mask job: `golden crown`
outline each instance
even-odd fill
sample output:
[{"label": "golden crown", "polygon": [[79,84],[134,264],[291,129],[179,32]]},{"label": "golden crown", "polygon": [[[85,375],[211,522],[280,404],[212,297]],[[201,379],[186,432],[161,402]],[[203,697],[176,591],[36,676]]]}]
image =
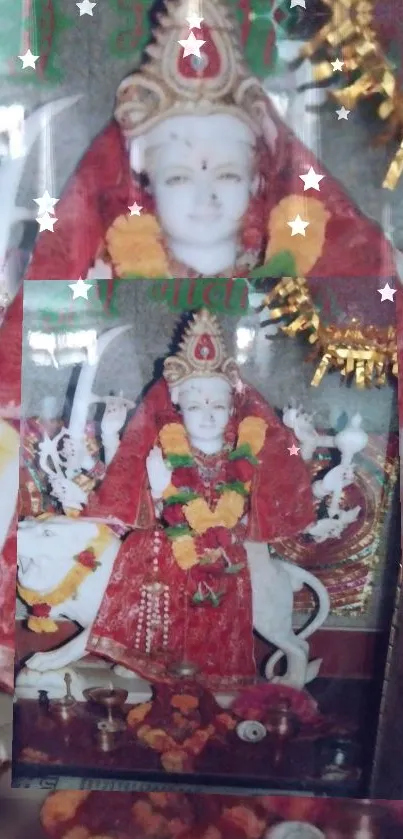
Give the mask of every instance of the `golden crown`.
[{"label": "golden crown", "polygon": [[234,359],[228,355],[224,342],[221,328],[215,316],[205,309],[204,309],[194,315],[193,319],[186,329],[177,353],[167,358],[164,363],[164,377],[171,388],[181,384],[188,379],[195,376],[207,377],[216,376],[225,379],[234,387],[238,379],[238,370]]},{"label": "golden crown", "polygon": [[242,54],[238,24],[224,0],[203,0],[202,9],[203,16],[200,30],[192,30],[198,40],[206,41],[201,48],[200,58],[194,55],[184,57],[184,50],[178,40],[186,40],[191,32],[185,18],[189,13],[189,0],[165,0],[165,12],[158,17],[158,25],[152,32],[154,39],[146,48],[147,61],[136,71],[125,79],[118,87],[115,116],[127,138],[137,137],[167,117],[196,113],[203,116],[223,113],[235,116],[248,125],[256,134],[260,135],[262,119],[267,112],[267,97],[259,81],[251,74]]}]

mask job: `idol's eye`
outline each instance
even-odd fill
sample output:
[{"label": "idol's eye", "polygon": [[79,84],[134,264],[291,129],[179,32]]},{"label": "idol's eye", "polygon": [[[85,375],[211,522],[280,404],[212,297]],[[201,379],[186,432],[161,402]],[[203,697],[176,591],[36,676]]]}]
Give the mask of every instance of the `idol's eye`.
[{"label": "idol's eye", "polygon": [[192,412],[196,411],[200,409],[200,406],[196,404],[194,405],[192,405],[188,406],[187,410],[190,412]]},{"label": "idol's eye", "polygon": [[265,738],[267,733],[265,726],[258,721],[245,721],[238,724],[236,731],[239,738],[245,742],[259,742]]},{"label": "idol's eye", "polygon": [[223,411],[226,410],[226,406],[221,404],[215,404],[214,407],[217,410]]},{"label": "idol's eye", "polygon": [[167,178],[165,182],[167,186],[172,186],[181,185],[189,182],[189,177],[183,174],[176,174],[178,175],[173,175]]},{"label": "idol's eye", "polygon": [[218,180],[223,181],[231,181],[236,183],[240,183],[242,179],[237,173],[228,171],[229,172],[224,172],[220,174],[219,173]]}]

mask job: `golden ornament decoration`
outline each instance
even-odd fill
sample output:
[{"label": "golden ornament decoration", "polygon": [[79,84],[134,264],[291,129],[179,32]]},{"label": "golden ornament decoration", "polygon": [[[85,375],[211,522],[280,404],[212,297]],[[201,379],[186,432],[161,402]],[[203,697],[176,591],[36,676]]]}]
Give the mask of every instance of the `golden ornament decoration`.
[{"label": "golden ornament decoration", "polygon": [[[394,141],[398,143],[398,149],[388,168],[382,186],[391,190],[395,188],[403,172],[403,83],[399,73],[399,65],[395,67],[386,52],[376,25],[376,0],[322,0],[330,12],[330,19],[301,50],[301,57],[312,59],[314,63],[314,77],[317,82],[322,82],[331,78],[335,72],[331,62],[338,58],[344,65],[340,71],[346,78],[346,84],[342,89],[330,92],[339,104],[352,111],[359,101],[376,96],[380,101],[377,107],[378,116],[386,125],[386,129],[377,139],[377,144],[385,144]],[[325,50],[329,57],[325,61],[319,58]]]},{"label": "golden ornament decoration", "polygon": [[283,277],[265,297],[259,310],[267,307],[270,323],[287,318],[288,324],[279,326],[282,332],[292,338],[303,333],[307,335],[309,344],[313,345],[313,351],[308,360],[318,359],[319,362],[311,382],[312,386],[317,387],[327,372],[336,370],[346,379],[353,377],[358,388],[384,385],[389,374],[398,376],[396,328],[392,326],[384,327],[363,324],[353,317],[348,325],[339,326],[334,324],[328,325],[323,323],[319,309],[314,302],[305,278]]}]

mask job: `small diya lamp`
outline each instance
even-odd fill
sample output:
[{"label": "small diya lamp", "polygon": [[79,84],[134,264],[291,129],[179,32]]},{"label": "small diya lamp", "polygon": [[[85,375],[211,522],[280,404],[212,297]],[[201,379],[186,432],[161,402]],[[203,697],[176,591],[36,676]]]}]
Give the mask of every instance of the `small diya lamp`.
[{"label": "small diya lamp", "polygon": [[[102,721],[102,730],[106,731],[112,734],[126,730],[126,723],[124,722],[122,710],[128,696],[128,691],[123,689],[114,688],[112,684],[107,688],[101,687],[88,688],[84,691],[84,695],[87,699],[103,708],[107,712],[106,720]],[[118,716],[114,716],[114,711],[118,712]]]},{"label": "small diya lamp", "polygon": [[[57,717],[62,723],[68,723],[75,715],[77,711],[77,702],[74,698],[71,691],[71,674],[66,673],[64,677],[64,681],[66,685],[66,694],[61,700],[53,700],[50,704],[50,708],[52,715]],[[45,700],[43,697],[43,703],[45,706]]]},{"label": "small diya lamp", "polygon": [[[128,696],[128,690],[114,688],[112,682],[108,688],[100,687],[96,687],[85,689],[83,693],[87,700],[103,708],[106,712],[106,719],[98,720],[96,726],[96,737],[97,743],[101,751],[106,752],[112,751],[119,746],[121,734],[126,728],[122,710]],[[118,712],[118,716],[114,716],[114,712]]]},{"label": "small diya lamp", "polygon": [[274,761],[277,765],[282,760],[285,746],[299,733],[300,727],[300,722],[296,713],[292,710],[291,703],[288,699],[283,699],[275,706],[267,710],[264,721],[266,729],[269,735],[273,740],[276,746]]}]

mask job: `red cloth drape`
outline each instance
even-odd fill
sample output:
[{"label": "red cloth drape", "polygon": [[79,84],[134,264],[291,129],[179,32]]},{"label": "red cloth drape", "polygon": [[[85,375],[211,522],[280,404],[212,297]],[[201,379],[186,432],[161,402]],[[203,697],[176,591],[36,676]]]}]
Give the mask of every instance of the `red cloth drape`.
[{"label": "red cloth drape", "polygon": [[[57,206],[57,222],[53,232],[43,231],[38,238],[26,278],[32,280],[74,280],[85,276],[95,259],[107,230],[117,216],[128,212],[128,207],[134,199],[147,208],[150,202],[146,193],[139,194],[130,171],[129,157],[123,136],[117,123],[113,119],[96,138],[73,174]],[[379,225],[367,219],[353,204],[337,181],[283,123],[268,98],[267,110],[276,127],[278,135],[274,154],[261,154],[260,159],[267,185],[265,210],[261,219],[262,231],[267,231],[267,222],[271,209],[284,197],[292,193],[303,195],[303,184],[299,177],[311,167],[325,176],[320,185],[320,193],[310,191],[306,194],[319,198],[331,215],[326,231],[326,242],[321,255],[309,274],[324,279],[329,276],[348,279],[390,276],[394,271],[391,249]]]},{"label": "red cloth drape", "polygon": [[[234,563],[244,563],[238,575],[225,578],[225,596],[217,609],[207,610],[191,605],[191,598],[200,580],[198,567],[186,572],[179,568],[172,557],[169,540],[165,539],[159,557],[159,582],[169,587],[169,646],[155,657],[144,654],[144,647],[135,647],[135,639],[140,630],[141,588],[151,573],[154,533],[156,522],[146,474],[146,457],[157,440],[159,430],[172,415],[170,396],[165,380],[160,380],[150,390],[128,425],[116,455],[99,490],[95,491],[83,514],[108,519],[115,519],[132,528],[136,527],[123,542],[87,647],[89,651],[110,657],[149,679],[164,679],[175,661],[186,659],[196,664],[211,687],[243,683],[254,678],[252,598],[243,540],[267,542],[278,537],[298,533],[315,519],[309,473],[302,459],[290,456],[288,448],[294,441],[292,434],[281,424],[263,398],[255,389],[245,384],[235,396],[235,427],[245,416],[260,416],[267,424],[266,439],[252,483],[247,533],[240,536],[238,545],[227,549]],[[209,639],[206,645],[206,625],[209,625]]]}]

